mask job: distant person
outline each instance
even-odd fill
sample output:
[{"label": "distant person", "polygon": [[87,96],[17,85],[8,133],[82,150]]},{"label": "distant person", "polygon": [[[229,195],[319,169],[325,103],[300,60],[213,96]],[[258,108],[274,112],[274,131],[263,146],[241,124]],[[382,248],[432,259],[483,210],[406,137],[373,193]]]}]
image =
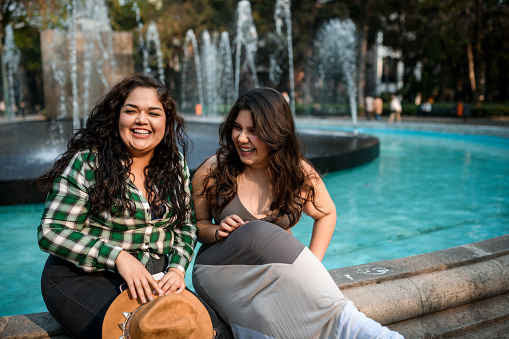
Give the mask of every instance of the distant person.
[{"label": "distant person", "polygon": [[414,101],[415,107],[415,114],[420,115],[421,113],[420,108],[422,100],[422,96],[420,92],[418,92],[415,97]]},{"label": "distant person", "polygon": [[19,108],[19,112],[20,112],[23,119],[23,121],[26,117],[27,113],[28,108],[27,110],[26,104],[23,100],[20,104]]},{"label": "distant person", "polygon": [[373,104],[373,109],[375,116],[375,120],[379,121],[381,120],[381,116],[383,112],[383,101],[381,97],[380,96],[376,96],[374,99]]},{"label": "distant person", "polygon": [[422,96],[420,92],[418,92],[415,97],[414,103],[416,103],[414,104],[418,106],[420,105],[422,100]]},{"label": "distant person", "polygon": [[430,116],[431,115],[432,107],[431,101],[428,99],[426,102],[422,103],[421,108],[422,115],[426,116]]},{"label": "distant person", "polygon": [[402,108],[401,103],[399,99],[395,94],[391,94],[389,106],[390,112],[389,123],[391,123],[396,119],[400,124],[401,120],[401,116]]},{"label": "distant person", "polygon": [[[69,143],[67,150],[47,173],[40,178],[42,184],[49,191],[38,231],[38,241],[41,249],[50,254],[42,273],[41,290],[45,304],[53,318],[74,338],[101,338],[103,321],[108,307],[125,288],[143,304],[155,299],[153,295],[180,294],[185,290],[185,274],[193,256],[197,230],[191,199],[190,173],[185,160],[188,140],[184,128],[184,120],[177,112],[175,103],[164,86],[152,78],[141,74],[124,78],[108,92],[92,111],[85,128],[80,129]],[[162,277],[156,281],[153,275],[161,272]],[[215,313],[209,308],[212,320]],[[211,322],[216,326],[217,318]]]},{"label": "distant person", "polygon": [[290,97],[287,92],[283,92],[282,95],[287,102],[289,105],[290,103]]},{"label": "distant person", "polygon": [[5,101],[1,100],[3,101],[0,101],[0,115],[5,115],[6,111],[6,106]]},{"label": "distant person", "polygon": [[366,118],[367,120],[371,120],[373,118],[374,112],[374,98],[371,96],[369,95],[365,97],[365,102]]}]

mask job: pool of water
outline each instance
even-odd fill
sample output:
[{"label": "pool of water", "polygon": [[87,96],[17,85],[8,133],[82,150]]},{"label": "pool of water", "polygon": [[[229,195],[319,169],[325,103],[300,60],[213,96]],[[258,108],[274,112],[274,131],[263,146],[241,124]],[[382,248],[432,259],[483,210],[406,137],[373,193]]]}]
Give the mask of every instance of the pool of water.
[{"label": "pool of water", "polygon": [[[324,181],[337,207],[338,220],[333,238],[323,262],[328,269],[399,258],[439,250],[491,238],[509,233],[509,139],[483,136],[470,136],[436,133],[375,130],[360,131],[380,138],[380,157],[371,163],[354,169],[325,174]],[[44,204],[28,205],[0,206],[0,256],[5,262],[0,267],[0,316],[41,312],[46,311],[40,292],[40,275],[47,256],[37,247],[36,232]],[[312,225],[312,219],[304,217],[294,229],[294,235],[305,244],[309,243]],[[189,272],[185,282],[192,287]]]}]

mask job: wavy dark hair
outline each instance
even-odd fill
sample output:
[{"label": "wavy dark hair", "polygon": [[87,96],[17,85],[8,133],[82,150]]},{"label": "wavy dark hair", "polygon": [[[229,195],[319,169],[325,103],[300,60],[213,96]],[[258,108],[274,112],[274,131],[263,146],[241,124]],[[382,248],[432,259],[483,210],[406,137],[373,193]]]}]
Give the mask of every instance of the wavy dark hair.
[{"label": "wavy dark hair", "polygon": [[141,74],[134,74],[119,81],[98,103],[92,111],[84,128],[79,129],[67,145],[67,151],[60,156],[56,161],[53,168],[39,178],[39,185],[46,190],[50,190],[53,183],[68,165],[73,156],[79,151],[88,150],[97,154],[98,165],[95,171],[95,183],[89,193],[90,215],[94,214],[107,209],[111,214],[119,215],[127,211],[133,216],[135,209],[134,204],[129,197],[127,183],[130,166],[133,160],[122,140],[119,133],[119,115],[127,97],[136,88],[152,88],[156,90],[166,116],[166,125],[165,134],[161,143],[155,147],[154,154],[145,170],[145,188],[152,209],[157,215],[161,204],[166,204],[170,201],[175,221],[185,220],[191,208],[191,197],[184,191],[185,174],[179,158],[179,144],[182,155],[187,159],[188,137],[185,131],[185,123],[183,118],[178,114],[175,103],[164,85],[149,76]]},{"label": "wavy dark hair", "polygon": [[239,112],[243,110],[251,111],[254,128],[258,137],[270,148],[268,157],[271,169],[274,173],[276,194],[275,199],[270,206],[271,211],[279,212],[276,221],[282,218],[285,214],[289,216],[290,222],[289,228],[295,225],[300,218],[305,202],[310,201],[315,204],[315,191],[313,186],[310,182],[310,176],[302,167],[303,160],[309,163],[304,156],[304,148],[302,142],[296,133],[294,119],[290,108],[287,102],[279,92],[270,88],[257,88],[247,92],[238,99],[230,110],[219,128],[220,140],[220,146],[216,152],[217,166],[213,167],[204,181],[202,191],[206,196],[213,213],[220,213],[237,194],[237,183],[236,179],[244,170],[244,165],[241,161],[231,137],[234,124]]}]

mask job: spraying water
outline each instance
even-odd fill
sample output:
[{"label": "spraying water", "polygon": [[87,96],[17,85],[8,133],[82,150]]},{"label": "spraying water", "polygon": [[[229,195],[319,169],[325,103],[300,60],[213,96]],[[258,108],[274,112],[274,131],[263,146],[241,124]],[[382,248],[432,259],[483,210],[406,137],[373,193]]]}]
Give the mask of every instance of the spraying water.
[{"label": "spraying water", "polygon": [[[290,87],[290,96],[291,100],[290,103],[293,114],[295,114],[295,90],[294,75],[293,54],[292,31],[291,17],[290,0],[277,0],[275,8],[274,17],[277,35],[283,35],[282,30],[283,24],[286,28],[286,33],[285,31],[288,56],[289,79]],[[276,62],[271,59],[271,65]]]},{"label": "spraying water", "polygon": [[[154,47],[156,56],[158,77],[160,82],[164,84],[165,83],[163,63],[162,53],[161,48],[161,44],[158,31],[157,26],[155,22],[151,22],[148,27],[145,41],[140,40],[140,46],[142,47],[143,61],[143,69],[146,74],[152,75],[152,71],[149,67],[150,51],[152,46]],[[140,39],[142,39],[141,34],[140,35]]]},{"label": "spraying water", "polygon": [[198,89],[198,103],[203,106],[204,102],[203,81],[200,58],[199,54],[198,45],[195,34],[192,30],[187,30],[184,46],[184,57],[182,71],[182,79],[181,100],[181,104],[183,109],[187,107],[186,94],[186,87],[188,80],[187,75],[189,64],[190,55],[189,44],[191,44],[195,64],[197,81]]},{"label": "spraying water", "polygon": [[245,49],[247,67],[250,71],[253,79],[254,87],[259,87],[259,86],[255,63],[255,55],[257,50],[258,40],[257,32],[253,20],[250,1],[246,0],[243,0],[238,2],[237,13],[237,26],[235,42],[236,44],[236,64],[235,69],[236,73],[235,78],[235,92],[234,96],[236,100],[239,95],[239,91],[240,81],[242,45]]},{"label": "spraying water", "polygon": [[7,25],[5,35],[5,48],[2,60],[7,76],[8,98],[6,98],[6,106],[7,118],[10,119],[14,118],[16,107],[16,102],[21,100],[20,95],[21,91],[17,90],[19,82],[18,75],[20,60],[20,51],[15,44],[13,30],[11,25]]},{"label": "spraying water", "polygon": [[70,76],[72,88],[72,109],[73,125],[73,129],[79,129],[80,125],[79,113],[78,98],[77,71],[77,46],[76,39],[77,41],[76,26],[76,11],[77,5],[76,0],[73,0],[71,3],[70,14],[71,12],[69,29],[71,38],[68,47],[70,56],[69,60],[70,68]]},{"label": "spraying water", "polygon": [[234,89],[233,63],[230,45],[230,41],[228,32],[222,32],[221,35],[218,48],[217,63],[216,68],[217,66],[218,92],[218,105],[225,107],[232,104],[234,100],[234,94],[233,87]]},{"label": "spraying water", "polygon": [[345,20],[333,19],[324,23],[318,32],[315,44],[318,65],[321,82],[328,76],[341,74],[345,80],[354,130],[354,134],[358,134],[357,127],[357,88],[355,83],[356,75],[356,62],[357,56],[356,52],[357,44],[355,23],[349,19]]},{"label": "spraying water", "polygon": [[[52,72],[53,81],[57,87],[56,91],[60,93],[58,107],[57,119],[63,119],[69,116],[67,101],[71,101],[71,115],[74,129],[78,129],[85,124],[88,115],[91,90],[98,90],[97,86],[92,88],[93,76],[97,76],[105,91],[109,90],[110,84],[105,72],[115,73],[116,64],[113,55],[113,41],[111,28],[107,14],[107,9],[104,0],[92,0],[88,1],[72,0],[66,4],[69,15],[61,20],[62,30],[55,30],[51,38],[50,47],[55,61],[49,61]],[[81,63],[78,65],[78,50],[82,53]],[[82,65],[82,71],[78,72],[78,67]],[[79,121],[81,115],[84,122]],[[61,139],[56,136],[55,140]]]},{"label": "spraying water", "polygon": [[213,42],[207,29],[202,34],[202,42],[203,40],[201,56],[204,73],[203,72],[205,89],[205,110],[208,115],[217,115],[217,84],[218,80],[217,75],[217,47]]}]

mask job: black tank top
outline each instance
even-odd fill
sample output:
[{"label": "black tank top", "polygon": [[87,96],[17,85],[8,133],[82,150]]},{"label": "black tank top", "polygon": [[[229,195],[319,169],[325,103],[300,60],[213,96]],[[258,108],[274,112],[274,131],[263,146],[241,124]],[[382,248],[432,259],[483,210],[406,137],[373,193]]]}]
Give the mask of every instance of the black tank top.
[{"label": "black tank top", "polygon": [[215,224],[219,224],[224,218],[232,214],[238,215],[242,220],[247,221],[261,220],[273,223],[282,228],[286,229],[290,224],[290,219],[288,215],[284,215],[281,219],[276,222],[273,221],[278,217],[278,212],[274,212],[273,214],[261,219],[259,219],[252,215],[245,207],[236,195],[233,200],[224,208],[222,212],[217,214],[213,215],[214,221]]}]

